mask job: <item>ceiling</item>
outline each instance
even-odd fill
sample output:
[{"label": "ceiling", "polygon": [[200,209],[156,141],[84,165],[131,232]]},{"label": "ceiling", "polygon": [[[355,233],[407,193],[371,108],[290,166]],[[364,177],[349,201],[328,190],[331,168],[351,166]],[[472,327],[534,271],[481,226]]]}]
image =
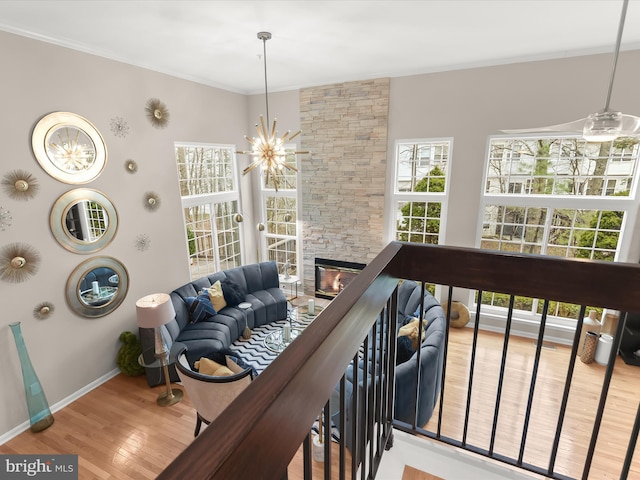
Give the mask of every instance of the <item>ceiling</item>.
[{"label": "ceiling", "polygon": [[[257,37],[258,31],[270,31],[274,37],[266,43],[269,92],[362,79],[400,76],[475,67],[597,53],[613,53],[623,0],[324,0],[273,1],[213,0],[184,1],[132,0],[1,0],[0,5],[0,29],[246,95],[264,92],[263,43]],[[640,0],[630,0],[622,43],[623,50],[640,48]]]}]

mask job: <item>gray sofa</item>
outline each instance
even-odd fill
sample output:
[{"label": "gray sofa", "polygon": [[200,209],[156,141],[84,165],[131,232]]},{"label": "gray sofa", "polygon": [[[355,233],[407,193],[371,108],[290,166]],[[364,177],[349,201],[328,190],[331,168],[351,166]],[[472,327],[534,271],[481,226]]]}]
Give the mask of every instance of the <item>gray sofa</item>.
[{"label": "gray sofa", "polygon": [[[418,368],[417,351],[411,354],[409,359],[396,365],[395,380],[394,419],[412,425],[415,418],[417,426],[422,427],[430,420],[440,393],[442,368],[443,368],[446,319],[440,303],[429,293],[425,292],[423,318],[428,321],[421,347],[420,356],[420,376],[417,384],[416,380]],[[419,312],[421,288],[416,282],[404,280],[398,289],[398,329]],[[346,425],[346,445],[352,451],[353,443],[351,421],[352,415],[353,369],[350,365],[347,374],[346,392],[347,400]],[[363,374],[361,365],[358,375],[360,402],[364,397]],[[339,414],[333,417],[334,425],[339,425]],[[363,403],[359,407],[360,413],[364,414]],[[363,429],[359,429],[359,434],[363,434]],[[416,417],[416,398],[417,400],[417,420]]]},{"label": "gray sofa", "polygon": [[[191,363],[203,356],[215,355],[223,352],[242,335],[246,324],[252,329],[258,326],[287,318],[287,301],[284,293],[279,287],[279,280],[276,262],[263,262],[238,267],[215,273],[186,284],[172,291],[170,295],[176,314],[176,318],[161,328],[165,342],[170,349],[170,359],[172,363],[169,369],[171,381],[180,381],[173,363],[184,345],[187,349],[187,357]],[[193,299],[204,289],[211,287],[219,279],[223,284],[223,289],[230,282],[240,296],[240,300],[249,303],[251,307],[245,310],[238,308],[237,301],[233,301],[214,315],[204,320],[192,322],[189,308]],[[140,328],[139,333],[146,365],[154,362],[154,336],[153,329]],[[149,385],[154,386],[164,382],[162,368],[149,368],[145,370]]]}]

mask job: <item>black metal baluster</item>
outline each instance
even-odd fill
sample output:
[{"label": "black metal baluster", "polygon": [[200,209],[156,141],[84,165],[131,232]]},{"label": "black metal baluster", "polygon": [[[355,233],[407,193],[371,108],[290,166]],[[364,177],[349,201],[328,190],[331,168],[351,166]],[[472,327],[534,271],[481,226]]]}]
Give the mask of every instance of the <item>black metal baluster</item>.
[{"label": "black metal baluster", "polygon": [[630,467],[634,454],[638,435],[640,431],[640,403],[639,403],[635,420],[630,437],[630,439],[623,466],[620,478],[620,480],[627,480]]},{"label": "black metal baluster", "polygon": [[506,362],[510,332],[513,314],[513,308],[515,299],[515,295],[510,295],[510,298],[505,329],[505,333],[498,384],[492,429],[489,451],[489,456],[493,456],[493,452],[495,443],[501,398]]},{"label": "black metal baluster", "polygon": [[536,349],[532,371],[528,400],[524,420],[522,436],[519,454],[517,464],[521,467],[524,454],[529,423],[536,383],[539,364],[543,343],[549,304],[549,300],[545,299],[544,301],[542,315],[538,335]]},{"label": "black metal baluster", "polygon": [[547,470],[547,475],[553,475],[560,440],[570,391],[571,383],[575,366],[575,362],[577,354],[577,350],[582,328],[584,314],[586,310],[586,306],[581,306],[579,315],[576,326],[571,354],[561,403],[559,410],[559,416],[551,452],[549,466]]},{"label": "black metal baluster", "polygon": [[478,290],[477,296],[475,320],[471,355],[469,371],[469,377],[467,391],[467,399],[465,409],[465,416],[462,439],[462,446],[465,447],[468,430],[472,392],[475,364],[476,350],[479,330],[482,293],[482,290]]}]

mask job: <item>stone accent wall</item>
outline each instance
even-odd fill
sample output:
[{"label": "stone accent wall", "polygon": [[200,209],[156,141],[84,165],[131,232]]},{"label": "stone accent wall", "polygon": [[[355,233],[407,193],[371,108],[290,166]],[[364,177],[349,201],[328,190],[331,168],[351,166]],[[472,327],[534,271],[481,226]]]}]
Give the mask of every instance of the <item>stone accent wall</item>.
[{"label": "stone accent wall", "polygon": [[386,168],[389,91],[389,78],[352,82],[302,89],[300,95],[301,127],[302,131],[301,148],[312,152],[301,160],[302,196],[304,292],[314,292],[314,258],[318,257],[362,263],[370,262],[383,247],[383,223]]}]

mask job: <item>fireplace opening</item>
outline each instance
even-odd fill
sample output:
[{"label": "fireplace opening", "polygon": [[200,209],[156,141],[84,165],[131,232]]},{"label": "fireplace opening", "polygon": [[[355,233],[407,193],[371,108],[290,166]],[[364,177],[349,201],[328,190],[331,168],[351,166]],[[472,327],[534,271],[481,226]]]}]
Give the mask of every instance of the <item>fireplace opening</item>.
[{"label": "fireplace opening", "polygon": [[327,259],[319,258],[315,258],[315,296],[320,298],[333,299],[355,278],[366,265],[358,263]]}]

